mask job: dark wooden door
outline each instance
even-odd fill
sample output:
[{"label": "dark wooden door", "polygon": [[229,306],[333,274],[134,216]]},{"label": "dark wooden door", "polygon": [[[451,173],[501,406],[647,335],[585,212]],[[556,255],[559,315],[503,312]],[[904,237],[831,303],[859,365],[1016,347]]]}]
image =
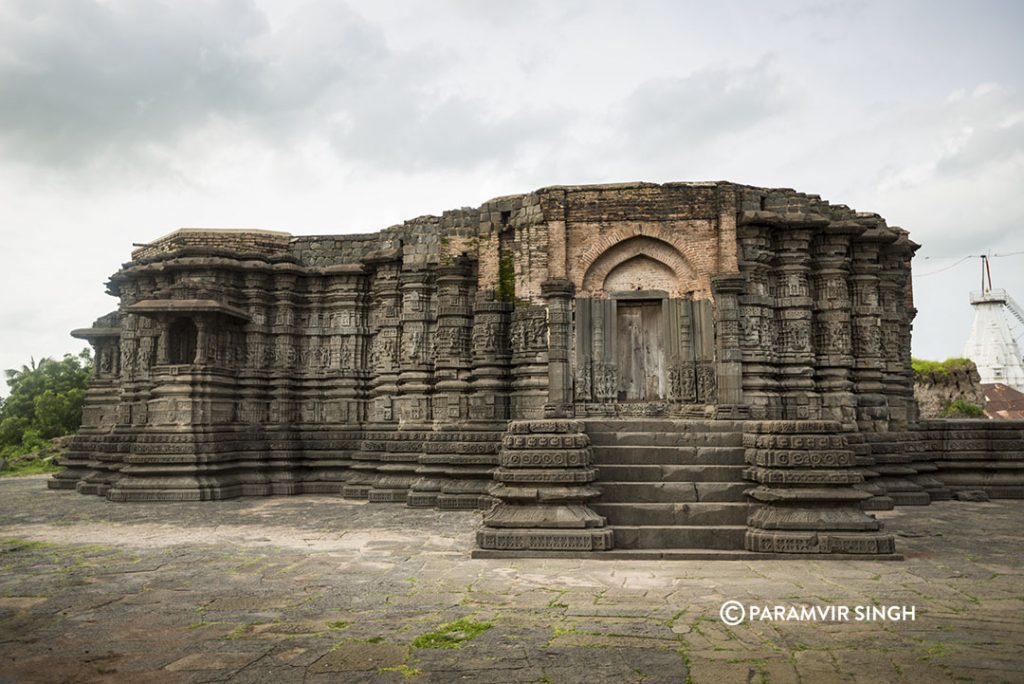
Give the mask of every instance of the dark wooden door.
[{"label": "dark wooden door", "polygon": [[618,384],[617,400],[622,401],[646,401],[659,400],[664,397],[664,358],[662,322],[662,301],[625,301],[619,300],[616,307]]}]

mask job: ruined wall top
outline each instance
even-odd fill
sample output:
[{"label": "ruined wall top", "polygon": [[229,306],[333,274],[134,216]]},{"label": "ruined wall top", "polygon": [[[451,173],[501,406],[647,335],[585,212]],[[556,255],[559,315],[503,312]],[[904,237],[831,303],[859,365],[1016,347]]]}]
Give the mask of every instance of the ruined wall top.
[{"label": "ruined wall top", "polygon": [[864,229],[881,230],[889,239],[906,238],[905,232],[887,227],[879,215],[857,212],[844,205],[833,205],[814,195],[783,188],[761,188],[725,182],[675,182],[662,184],[640,182],[615,184],[550,186],[528,193],[493,198],[478,206],[418,217],[373,233],[297,236],[282,232],[255,230],[180,229],[132,251],[132,266],[185,256],[251,258],[267,262],[286,262],[315,271],[387,258],[401,259],[404,268],[425,268],[465,255],[477,260],[480,287],[486,290],[514,289],[515,299],[533,300],[541,296],[541,283],[551,279],[568,279],[581,296],[607,297],[606,289],[641,281],[675,295],[710,299],[712,277],[740,272],[736,249],[737,227],[746,224],[831,224],[853,221]]}]

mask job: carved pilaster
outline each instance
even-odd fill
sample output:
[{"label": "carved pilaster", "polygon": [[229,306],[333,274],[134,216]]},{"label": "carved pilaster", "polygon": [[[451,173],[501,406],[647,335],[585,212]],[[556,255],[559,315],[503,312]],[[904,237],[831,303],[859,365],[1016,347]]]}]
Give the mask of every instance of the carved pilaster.
[{"label": "carved pilaster", "polygon": [[510,330],[513,369],[512,376],[511,413],[513,418],[541,418],[548,399],[548,308],[542,305],[524,305],[516,307],[512,314]]},{"label": "carved pilaster", "polygon": [[[370,370],[368,415],[370,424],[375,428],[395,430],[399,420],[394,409],[399,369],[399,350],[402,323],[400,317],[402,298],[398,277],[401,263],[395,254],[368,261],[374,269],[371,285],[369,327],[371,340],[366,362]],[[382,449],[375,440],[364,440],[362,447],[353,454],[352,474],[348,476],[343,492],[345,498],[367,498],[370,490],[380,478],[377,469],[382,461]]]},{"label": "carved pilaster", "polygon": [[471,422],[478,424],[504,427],[510,415],[510,365],[511,353],[509,329],[509,321],[512,307],[510,302],[492,300],[482,293],[478,293],[474,306],[474,314],[471,340],[472,346],[472,370],[471,381],[472,393],[469,400]]},{"label": "carved pilaster", "polygon": [[852,222],[829,224],[818,234],[814,244],[815,314],[813,323],[816,381],[816,388],[821,397],[823,419],[838,421],[850,430],[856,424],[856,398],[853,392],[852,368],[854,364],[851,321],[852,300],[849,286],[852,252],[851,239],[865,231],[864,227]]},{"label": "carved pilaster", "polygon": [[853,305],[851,313],[853,352],[855,358],[853,374],[854,388],[858,398],[857,420],[861,431],[874,431],[887,429],[888,412],[882,385],[881,334],[881,316],[882,312],[879,290],[879,253],[882,246],[896,238],[889,231],[872,227],[853,240],[852,274],[850,280],[853,297]]},{"label": "carved pilaster", "polygon": [[547,302],[549,331],[548,336],[548,401],[544,408],[545,416],[554,418],[563,417],[570,417],[574,414],[573,401],[573,380],[570,359],[570,349],[572,334],[572,306],[571,302],[575,289],[570,280],[561,279],[544,281],[541,286],[542,295]]},{"label": "carved pilaster", "polygon": [[[437,268],[437,324],[434,342],[435,372],[434,393],[431,400],[437,440],[430,439],[423,444],[425,452],[420,455],[416,474],[418,478],[411,486],[406,502],[409,507],[432,507],[438,505],[438,500],[447,485],[449,491],[454,480],[478,479],[478,469],[459,462],[464,455],[460,450],[459,432],[469,415],[469,379],[472,363],[470,343],[473,294],[472,264],[466,259],[456,259],[453,263]],[[484,478],[490,478],[490,468],[485,471]],[[474,509],[479,502],[475,497],[472,503]]]},{"label": "carved pilaster", "polygon": [[[395,401],[400,430],[418,431],[426,429],[431,418],[431,395],[433,380],[433,338],[435,315],[433,308],[433,273],[426,269],[399,272],[399,283],[401,295],[401,343],[399,347],[400,368],[397,380],[397,395]],[[381,476],[368,493],[369,502],[405,502],[409,487],[417,480],[416,469],[421,450],[418,446],[423,442],[419,440],[416,448],[387,449],[379,456],[384,463],[376,469]]]},{"label": "carved pilaster", "polygon": [[784,418],[806,420],[820,415],[820,398],[814,390],[814,356],[811,331],[813,300],[809,275],[811,268],[810,244],[812,232],[810,228],[785,226],[776,227],[775,236],[778,263],[775,299],[778,334],[778,361],[777,370]]},{"label": "carved pilaster", "polygon": [[749,414],[749,409],[743,405],[743,381],[742,372],[743,352],[741,346],[740,298],[746,287],[746,280],[740,275],[734,276],[720,276],[712,279],[712,290],[715,300],[715,351],[717,370],[717,403],[719,413],[727,412],[732,417],[739,417]]},{"label": "carved pilaster", "polygon": [[740,269],[746,276],[746,289],[739,295],[740,345],[741,352],[743,403],[750,407],[751,415],[758,418],[780,417],[781,403],[775,365],[778,338],[774,312],[775,277],[772,266],[774,258],[771,242],[771,229],[767,225],[752,223],[738,227]]}]

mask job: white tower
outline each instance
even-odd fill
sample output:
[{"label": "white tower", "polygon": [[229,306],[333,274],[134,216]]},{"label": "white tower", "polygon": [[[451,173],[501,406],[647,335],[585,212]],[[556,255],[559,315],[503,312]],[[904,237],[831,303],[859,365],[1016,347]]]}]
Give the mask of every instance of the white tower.
[{"label": "white tower", "polygon": [[1011,330],[1008,314],[1024,325],[1024,313],[1004,289],[989,289],[982,292],[972,292],[970,298],[971,303],[975,310],[975,316],[971,332],[965,347],[964,355],[976,364],[983,384],[1001,383],[1019,391],[1024,391],[1024,365],[1019,347]]}]

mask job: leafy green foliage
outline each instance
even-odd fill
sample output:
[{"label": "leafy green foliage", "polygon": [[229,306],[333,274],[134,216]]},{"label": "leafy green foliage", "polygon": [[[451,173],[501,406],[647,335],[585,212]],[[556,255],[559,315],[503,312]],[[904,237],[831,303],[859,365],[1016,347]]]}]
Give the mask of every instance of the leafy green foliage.
[{"label": "leafy green foliage", "polygon": [[984,411],[982,407],[971,402],[961,399],[957,399],[948,404],[943,411],[942,416],[948,418],[964,417],[975,418],[983,417]]},{"label": "leafy green foliage", "polygon": [[38,363],[32,362],[30,366],[5,371],[10,394],[0,401],[0,456],[11,457],[35,451],[46,446],[49,439],[76,432],[80,424],[87,383],[92,369],[90,351],[84,350],[76,356],[67,353],[61,360],[45,358]]},{"label": "leafy green foliage", "polygon": [[913,358],[912,365],[915,374],[920,375],[928,373],[934,373],[942,376],[946,376],[955,371],[968,369],[973,363],[970,359],[959,357],[953,357],[942,361],[935,361]]}]

